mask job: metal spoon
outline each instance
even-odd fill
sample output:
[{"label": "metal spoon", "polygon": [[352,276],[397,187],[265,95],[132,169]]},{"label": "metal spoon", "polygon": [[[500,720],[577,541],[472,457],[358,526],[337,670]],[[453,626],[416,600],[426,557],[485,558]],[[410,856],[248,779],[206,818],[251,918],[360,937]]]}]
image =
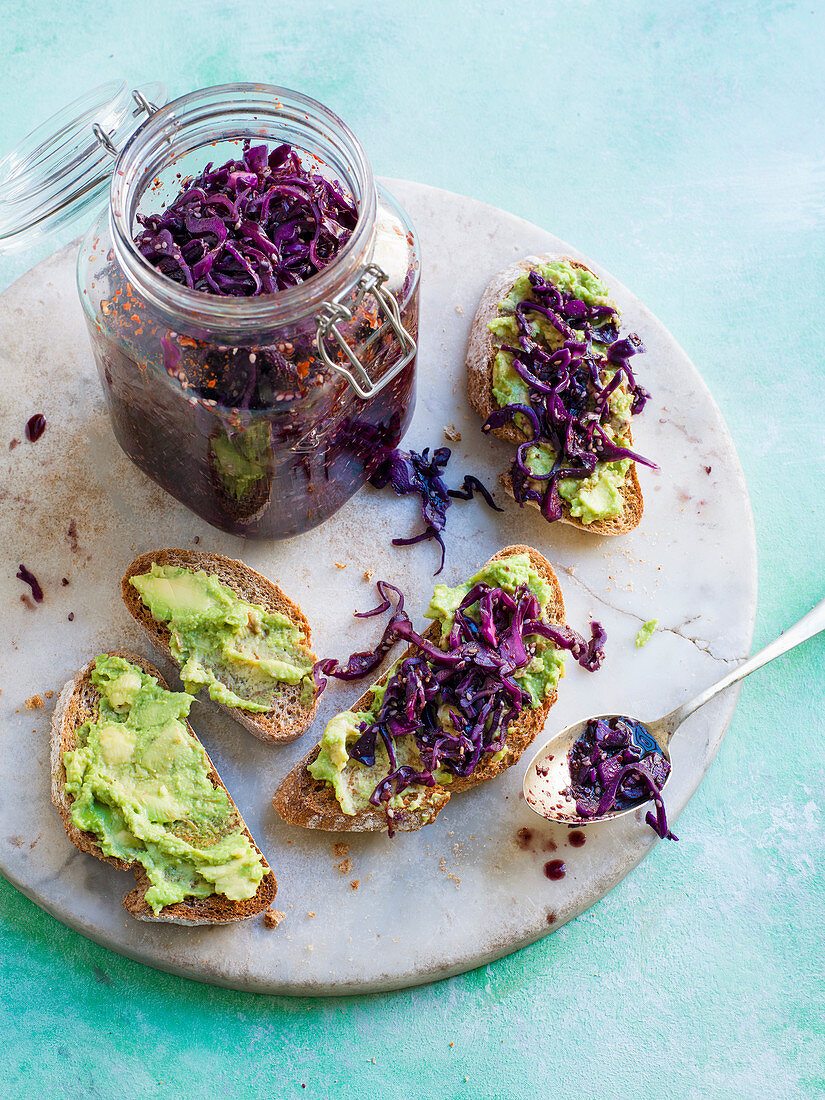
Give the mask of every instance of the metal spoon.
[{"label": "metal spoon", "polygon": [[[578,815],[575,801],[566,794],[571,782],[568,754],[573,745],[585,731],[588,723],[597,718],[607,720],[619,716],[603,714],[577,721],[553,737],[540,748],[528,765],[523,782],[524,797],[531,810],[547,819],[580,826],[612,819],[637,810],[642,803],[594,817],[585,818]],[[718,694],[759,668],[825,629],[825,599],[773,642],[698,695],[658,720],[652,721],[636,718],[656,741],[664,757],[670,762],[669,742],[683,721]]]}]

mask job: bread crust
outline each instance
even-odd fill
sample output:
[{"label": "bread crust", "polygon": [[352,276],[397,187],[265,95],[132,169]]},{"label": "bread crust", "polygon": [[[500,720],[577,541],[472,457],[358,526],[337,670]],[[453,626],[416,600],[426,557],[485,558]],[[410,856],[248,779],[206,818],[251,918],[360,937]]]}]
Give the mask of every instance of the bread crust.
[{"label": "bread crust", "polygon": [[[549,253],[529,256],[510,265],[497,275],[484,291],[474,318],[469,337],[466,360],[468,397],[471,405],[484,422],[498,407],[492,393],[493,367],[497,349],[493,335],[487,324],[496,317],[499,303],[509,294],[518,278],[537,266],[565,260],[579,270],[590,270],[585,264],[568,256]],[[618,516],[585,524],[579,519],[570,515],[570,505],[562,500],[562,516],[558,522],[568,524],[588,533],[603,536],[622,535],[637,527],[643,515],[643,497],[636,470],[636,464],[632,463],[621,489],[623,508]],[[511,422],[499,427],[491,433],[515,445],[524,441],[524,437]],[[509,472],[501,475],[501,481],[506,491],[513,497],[512,483]],[[533,501],[527,502],[538,510],[539,506]]]},{"label": "bread crust", "polygon": [[[255,896],[235,902],[220,894],[204,898],[191,898],[165,907],[155,914],[144,898],[151,883],[142,865],[103,855],[94,833],[78,829],[71,820],[72,798],[65,792],[66,774],[62,753],[77,747],[77,731],[85,721],[96,719],[99,695],[89,679],[95,662],[94,658],[66,683],[57,700],[51,722],[50,760],[51,774],[51,799],[60,814],[67,836],[78,849],[121,870],[133,870],[137,883],[136,888],[124,897],[123,906],[133,916],[141,921],[194,925],[222,924],[250,918],[268,909],[277,894],[277,884],[274,874],[252,836],[207,753],[212,785],[225,791],[247,838],[261,859],[265,872]],[[157,679],[162,688],[169,689],[159,671],[141,656],[117,649],[106,654],[123,658]],[[186,722],[188,732],[198,740],[190,725]]]},{"label": "bread crust", "polygon": [[[309,623],[298,605],[271,581],[240,561],[220,555],[177,548],[168,548],[141,555],[130,564],[121,581],[122,597],[127,610],[146,632],[155,646],[163,655],[177,665],[170,648],[171,635],[167,624],[155,620],[130,581],[131,577],[148,572],[153,563],[203,571],[216,577],[243,599],[288,616],[303,635],[304,644],[311,648],[311,631]],[[282,684],[271,712],[254,713],[220,703],[216,704],[262,741],[273,744],[290,742],[303,734],[312,722],[318,705],[317,694],[310,708],[301,703],[301,685]]]},{"label": "bread crust", "polygon": [[[317,758],[320,748],[318,743],[286,776],[275,793],[273,804],[277,813],[286,822],[308,828],[345,832],[381,831],[387,829],[387,817],[383,807],[375,807],[352,816],[343,813],[331,786],[324,781],[313,779],[307,767]],[[494,777],[516,763],[543,727],[550,709],[558,699],[556,690],[539,707],[523,711],[509,727],[503,758],[495,762],[490,755],[481,761],[471,777],[457,777],[446,787],[437,784],[428,790],[424,805],[411,810],[397,811],[393,819],[393,829],[400,831],[414,831],[434,821],[451,797]],[[551,588],[551,596],[547,609],[550,621],[564,623],[564,604],[561,589],[552,566],[537,550],[524,545],[513,545],[503,549],[491,558],[490,563],[515,554],[527,553],[534,569]],[[357,711],[367,708],[374,697],[371,686],[349,709]],[[440,638],[440,624],[434,621],[423,633],[423,637],[437,644]],[[400,659],[413,655],[415,647],[410,645]],[[384,685],[389,676],[389,669],[377,682]]]}]

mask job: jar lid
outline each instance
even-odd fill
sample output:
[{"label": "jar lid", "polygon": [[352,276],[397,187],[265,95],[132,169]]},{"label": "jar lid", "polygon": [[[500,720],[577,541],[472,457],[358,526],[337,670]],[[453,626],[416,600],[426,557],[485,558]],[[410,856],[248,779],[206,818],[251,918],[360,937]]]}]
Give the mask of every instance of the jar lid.
[{"label": "jar lid", "polygon": [[91,206],[101,203],[109,184],[118,152],[151,112],[166,103],[166,89],[161,83],[146,84],[131,92],[125,82],[110,81],[86,93],[37,127],[0,160],[0,253],[14,252],[42,241],[76,219]]}]

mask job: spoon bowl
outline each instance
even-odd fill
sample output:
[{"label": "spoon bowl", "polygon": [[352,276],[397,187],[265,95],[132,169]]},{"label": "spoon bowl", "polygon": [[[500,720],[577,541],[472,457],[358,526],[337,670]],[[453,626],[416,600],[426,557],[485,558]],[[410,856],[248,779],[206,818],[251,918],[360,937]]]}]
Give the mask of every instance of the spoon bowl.
[{"label": "spoon bowl", "polygon": [[[573,746],[585,732],[590,722],[598,720],[608,721],[617,716],[610,714],[599,714],[577,721],[558,733],[538,750],[527,766],[523,782],[524,798],[530,809],[544,818],[579,827],[624,816],[647,804],[650,800],[638,802],[631,806],[607,812],[599,816],[583,817],[578,813],[575,799],[568,794],[572,780],[568,755]],[[669,737],[662,727],[662,721],[649,723],[641,719],[631,718],[632,722],[639,722],[654,739],[662,755],[670,764]],[[660,789],[666,786],[669,775]]]},{"label": "spoon bowl", "polygon": [[[718,694],[762,666],[825,629],[825,599],[770,644],[700,694],[659,719],[651,722],[622,715],[605,714],[592,716],[576,722],[555,735],[537,751],[527,766],[523,782],[523,792],[526,803],[533,812],[546,819],[580,827],[617,818],[635,811],[653,800],[642,799],[628,807],[608,811],[598,816],[584,817],[578,813],[575,801],[568,792],[571,786],[569,754],[573,746],[585,732],[589,722],[600,719],[606,721],[621,717],[640,724],[656,743],[663,757],[670,763],[669,743],[671,738],[683,721]],[[671,769],[658,791],[664,790],[671,773]]]}]

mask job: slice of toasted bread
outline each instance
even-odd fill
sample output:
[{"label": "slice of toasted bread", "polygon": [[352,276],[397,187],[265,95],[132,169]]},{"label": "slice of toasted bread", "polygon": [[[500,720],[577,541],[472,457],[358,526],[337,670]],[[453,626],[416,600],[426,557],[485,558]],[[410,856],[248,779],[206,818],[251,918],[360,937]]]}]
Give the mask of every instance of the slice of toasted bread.
[{"label": "slice of toasted bread", "polygon": [[[307,768],[318,756],[320,745],[316,745],[285,777],[275,794],[272,804],[285,822],[307,828],[357,832],[386,830],[387,817],[384,807],[372,807],[354,816],[344,814],[331,786],[323,780],[315,780]],[[395,811],[392,828],[401,831],[414,831],[434,821],[451,797],[495,776],[515,764],[543,727],[548,713],[558,696],[555,691],[538,707],[523,711],[509,727],[503,758],[495,760],[491,754],[482,759],[472,775],[466,778],[457,777],[447,786],[437,785],[427,790],[422,804],[414,808]],[[527,554],[534,569],[550,587],[552,595],[547,608],[547,618],[553,622],[564,623],[564,605],[562,593],[552,566],[539,552],[529,546],[515,545],[504,548],[491,558],[491,563],[516,554]],[[372,686],[349,708],[355,711],[366,709],[373,698]],[[440,624],[433,621],[422,636],[438,645],[440,639]],[[410,645],[400,659],[414,654],[415,647]],[[389,677],[389,670],[377,683],[384,684]]]},{"label": "slice of toasted bread", "polygon": [[[203,571],[212,575],[246,601],[263,607],[270,612],[279,612],[287,616],[301,632],[307,648],[311,645],[310,625],[298,605],[288,598],[275,584],[240,561],[213,554],[182,549],[163,549],[140,556],[131,563],[122,579],[122,594],[127,610],[146,631],[158,650],[174,662],[170,647],[170,632],[166,623],[157,621],[142,601],[139,592],[130,582],[131,577],[148,572],[153,563]],[[305,732],[314,717],[318,704],[317,695],[310,707],[301,702],[301,685],[282,684],[273,709],[266,712],[249,712],[240,708],[217,704],[261,740],[270,743],[285,743],[295,739]]]},{"label": "slice of toasted bread", "polygon": [[[582,262],[560,254],[544,254],[539,256],[529,256],[508,266],[491,281],[481,298],[470,332],[466,359],[468,396],[471,405],[484,422],[498,407],[492,392],[493,365],[498,349],[495,338],[488,325],[497,316],[499,303],[508,296],[518,278],[537,266],[559,261],[567,261],[575,268],[589,270]],[[632,463],[622,488],[623,510],[615,517],[587,524],[570,515],[569,504],[562,500],[562,522],[592,534],[608,536],[625,534],[639,525],[643,512],[643,498],[634,463]],[[493,434],[516,445],[524,441],[524,437],[511,422],[492,430]],[[503,474],[501,480],[507,492],[512,496],[512,482],[508,474]]]},{"label": "slice of toasted bread", "polygon": [[[71,820],[71,797],[65,791],[66,773],[63,761],[63,752],[77,748],[77,731],[84,722],[95,720],[98,714],[99,696],[89,677],[94,665],[93,659],[65,685],[57,700],[51,723],[51,797],[61,816],[68,837],[77,848],[121,870],[133,870],[138,886],[123,898],[123,907],[138,920],[189,925],[221,924],[247,919],[265,911],[271,904],[277,892],[277,882],[267,862],[249,831],[207,753],[211,782],[226,792],[247,837],[262,861],[265,873],[254,897],[234,902],[221,894],[204,898],[188,898],[181,902],[164,907],[156,915],[146,902],[145,895],[151,884],[141,864],[103,855],[94,833],[78,829]],[[110,651],[108,655],[122,657],[157,679],[162,688],[169,689],[160,673],[146,660],[127,651]],[[187,722],[188,733],[197,737]]]}]

